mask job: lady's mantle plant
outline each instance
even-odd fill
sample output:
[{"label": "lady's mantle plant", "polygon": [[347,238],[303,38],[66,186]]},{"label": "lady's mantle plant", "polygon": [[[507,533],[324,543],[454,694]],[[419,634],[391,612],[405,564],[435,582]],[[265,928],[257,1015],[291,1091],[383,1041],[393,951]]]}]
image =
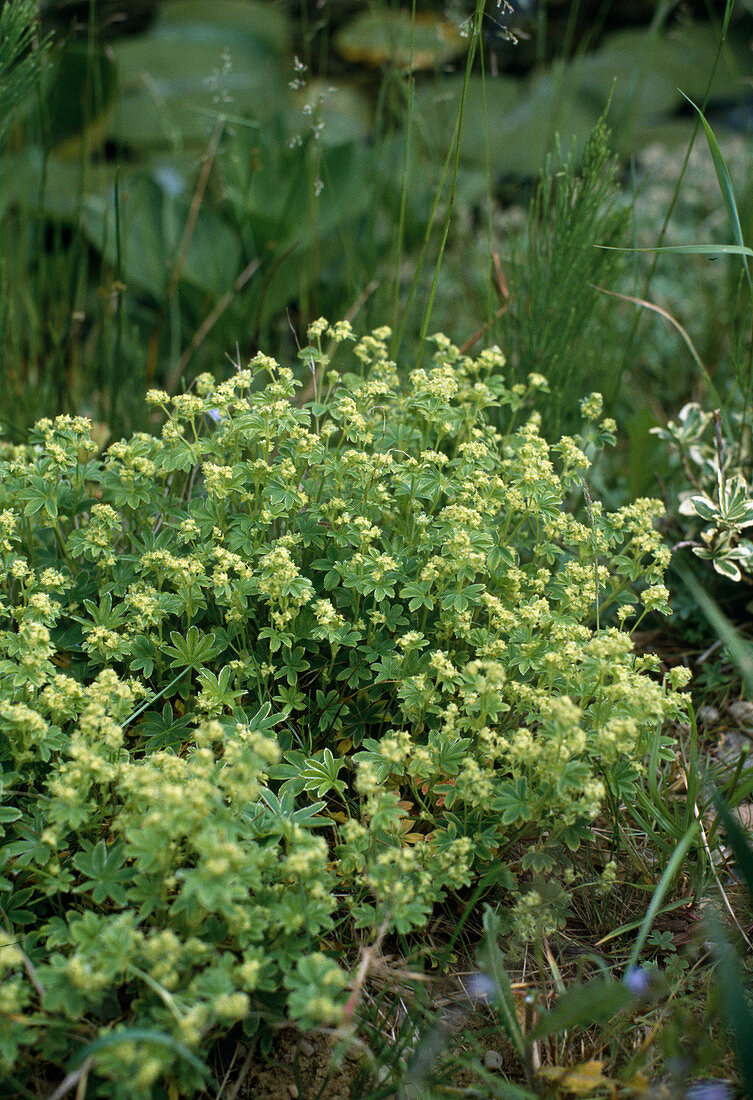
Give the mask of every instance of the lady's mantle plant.
[{"label": "lady's mantle plant", "polygon": [[[680,705],[671,687],[648,675],[652,660],[635,656],[622,624],[645,608],[668,611],[662,577],[668,556],[651,524],[661,505],[645,499],[609,515],[594,501],[584,525],[565,508],[589,468],[582,439],[546,444],[525,404],[544,379],[508,389],[496,348],[470,360],[438,336],[433,365],[402,382],[386,351],[387,329],[355,342],[352,374],[330,368],[352,339],[349,326],[316,322],[303,355],[313,371],[313,399],[298,407],[293,372],[262,355],[221,385],[205,374],[185,396],[149,395],[165,417],[160,435],[137,434],[97,456],[86,419],[40,421],[27,447],[6,449],[0,472],[0,548],[3,566],[0,643],[2,792],[0,1058],[9,1079],[70,1068],[71,1055],[92,1053],[101,1096],[142,1097],[171,1081],[186,1093],[201,1081],[194,1057],[237,1020],[249,1031],[286,1013],[304,1027],[340,1020],[347,978],[329,951],[382,925],[404,932],[424,925],[435,903],[513,859],[524,874],[548,871],[585,836],[609,789],[616,800],[628,796],[655,728]],[[603,445],[613,430],[595,394],[583,404],[592,445]],[[483,416],[494,405],[521,427],[500,434]],[[536,893],[520,901],[522,917],[538,904]]]}]

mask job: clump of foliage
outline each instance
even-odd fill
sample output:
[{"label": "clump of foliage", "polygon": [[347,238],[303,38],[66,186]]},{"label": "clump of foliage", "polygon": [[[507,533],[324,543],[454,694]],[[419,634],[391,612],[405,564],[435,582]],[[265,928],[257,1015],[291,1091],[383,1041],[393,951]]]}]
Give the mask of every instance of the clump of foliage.
[{"label": "clump of foliage", "polygon": [[[717,573],[733,581],[741,581],[743,573],[749,578],[753,570],[753,543],[744,535],[753,525],[753,492],[748,481],[750,462],[741,445],[725,439],[720,410],[709,412],[693,401],[682,407],[676,420],[670,420],[665,427],[653,429],[681,464],[687,487],[680,491],[677,507],[678,517],[687,517],[682,546],[690,547],[695,555],[710,562]],[[744,438],[745,432],[741,428],[741,414],[730,413],[730,425],[738,438]]]},{"label": "clump of foliage", "polygon": [[546,374],[552,394],[543,412],[544,426],[556,434],[577,421],[577,396],[608,374],[615,375],[619,361],[619,342],[610,337],[612,305],[599,289],[615,286],[624,266],[623,257],[612,248],[624,244],[630,212],[619,190],[619,161],[611,150],[606,122],[602,118],[586,140],[580,163],[576,166],[573,157],[547,161],[529,209],[523,248],[514,252],[510,308],[503,325],[512,360],[521,376],[532,369]]},{"label": "clump of foliage", "polygon": [[[27,445],[5,447],[0,468],[2,583],[0,654],[0,761],[2,768],[0,1059],[6,1080],[57,1078],[65,1066],[88,1065],[93,1095],[121,1098],[154,1096],[166,1084],[186,1095],[203,1080],[200,1060],[217,1036],[239,1021],[247,1036],[286,1016],[305,1028],[342,1021],[348,977],[330,954],[381,929],[404,933],[424,926],[434,906],[485,874],[510,888],[523,937],[558,925],[535,876],[562,872],[605,800],[629,799],[662,721],[678,712],[682,669],[660,682],[652,656],[636,657],[624,623],[650,609],[668,611],[663,576],[668,554],[652,524],[662,505],[641,499],[611,514],[592,501],[586,525],[568,513],[567,502],[582,486],[591,453],[613,437],[597,394],[584,401],[585,435],[548,444],[526,402],[546,385],[539,375],[510,387],[498,348],[469,359],[440,335],[432,364],[402,380],[387,354],[388,329],[362,338],[350,349],[356,369],[333,369],[353,338],[348,324],[314,323],[301,359],[311,367],[310,401],[296,404],[294,372],[262,354],[224,383],[200,375],[191,394],[148,396],[165,414],[160,435],[138,433],[98,455],[86,418],[65,416],[38,422]],[[527,853],[514,875],[506,869],[522,840]],[[508,420],[504,431],[484,419],[490,407]]]},{"label": "clump of foliage", "polygon": [[50,45],[49,38],[45,37],[40,41],[36,32],[37,5],[35,0],[19,0],[12,4],[3,4],[0,10],[0,148],[5,140],[16,110],[33,91],[40,74],[41,63]]}]

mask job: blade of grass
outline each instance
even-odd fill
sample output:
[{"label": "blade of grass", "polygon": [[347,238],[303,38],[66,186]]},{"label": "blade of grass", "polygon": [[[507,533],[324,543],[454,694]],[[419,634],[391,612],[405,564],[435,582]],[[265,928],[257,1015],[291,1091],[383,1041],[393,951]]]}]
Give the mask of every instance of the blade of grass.
[{"label": "blade of grass", "polygon": [[745,834],[731,813],[725,801],[718,791],[714,791],[714,799],[716,808],[725,830],[727,840],[733,852],[735,858],[736,868],[744,880],[752,905],[753,903],[753,851],[747,842]]},{"label": "blade of grass", "polygon": [[[710,373],[701,359],[689,335],[683,326],[666,310],[657,304],[639,298],[594,286],[597,291],[639,306],[655,313],[669,322],[677,331],[688,348],[694,361],[705,378],[707,386],[716,406],[722,409],[724,405],[717,391]],[[636,252],[645,250],[636,248],[629,250]],[[671,246],[665,249],[671,251]],[[662,251],[662,248],[655,251]]]},{"label": "blade of grass", "polygon": [[709,920],[722,995],[722,1008],[733,1036],[738,1062],[745,1087],[745,1095],[749,1098],[753,1097],[753,1015],[749,1006],[747,992],[741,978],[742,963],[729,941],[723,927],[711,916]]},{"label": "blade of grass", "polygon": [[652,739],[650,748],[647,777],[649,793],[653,803],[660,804],[658,789],[659,756],[660,744],[660,730]]},{"label": "blade of grass", "polygon": [[481,38],[481,22],[485,6],[485,0],[476,0],[476,5],[472,20],[471,38],[466,60],[466,64],[455,133],[452,180],[439,251],[436,262],[428,301],[422,320],[416,366],[420,367],[425,343],[433,307],[439,276],[453,212],[460,158],[460,152],[465,104],[472,68],[478,44]]},{"label": "blade of grass", "polygon": [[727,254],[747,256],[753,257],[753,249],[744,245],[689,244],[691,245],[658,246],[635,248],[615,246],[599,245],[594,246],[599,248],[619,251],[705,255],[706,254]]},{"label": "blade of grass", "polygon": [[[659,244],[664,238],[679,196],[681,187],[700,125],[700,119],[696,118],[695,125],[686,149],[682,164],[659,234]],[[715,52],[702,100],[702,109],[705,110],[709,100],[717,69],[721,58],[734,0],[727,0],[723,24]],[[641,315],[637,315],[625,342],[622,359],[616,372],[613,385],[608,397],[609,405],[614,402],[619,392],[623,375],[633,353],[633,347]],[[646,300],[658,262],[658,256],[655,256],[645,280],[640,297]],[[671,7],[657,9],[657,20],[661,9],[663,15],[668,15]]]},{"label": "blade of grass", "polygon": [[676,848],[657,886],[641,926],[628,962],[626,970],[629,970],[636,965],[649,933],[659,911],[664,897],[680,869],[682,863],[694,839],[698,829],[698,823],[694,821],[686,831]]},{"label": "blade of grass", "polygon": [[[659,833],[656,839],[663,846],[667,846],[670,852],[672,849],[672,841],[684,836],[685,828],[680,828],[680,821],[671,819],[668,812],[668,806],[664,804],[656,791],[649,795],[640,789],[636,790],[636,803],[632,808],[632,812],[638,821],[650,835],[652,825]],[[644,812],[639,817],[639,809]]]},{"label": "blade of grass", "polygon": [[414,47],[414,37],[416,13],[416,0],[412,0],[411,19],[410,62],[406,76],[407,84],[407,111],[405,127],[405,140],[398,222],[396,235],[395,260],[395,269],[392,306],[392,332],[396,330],[399,312],[399,304],[400,280],[405,234],[410,158],[413,137],[415,90],[414,68],[412,63]]},{"label": "blade of grass", "polygon": [[396,332],[393,329],[393,335],[390,347],[390,353],[393,358],[397,357],[409,318],[411,308],[423,269],[435,219],[452,161],[453,147],[453,141],[448,146],[438,182],[435,188],[432,204],[418,256],[414,264],[413,273],[401,314],[401,320]]},{"label": "blade of grass", "polygon": [[110,396],[109,421],[111,428],[114,426],[117,413],[119,383],[126,373],[124,369],[122,356],[124,329],[126,321],[124,306],[124,296],[126,285],[124,274],[125,266],[123,260],[123,236],[121,218],[120,166],[118,166],[114,184],[114,201],[116,252],[115,275],[116,283],[119,288],[116,301],[116,321],[115,338],[110,375],[109,398]]},{"label": "blade of grass", "polygon": [[482,81],[482,110],[484,141],[484,168],[486,184],[486,215],[485,224],[488,272],[486,291],[486,332],[500,316],[495,309],[495,286],[494,282],[495,266],[498,271],[498,257],[494,250],[493,243],[494,238],[493,213],[495,206],[494,185],[490,144],[490,121],[484,51],[480,52],[480,66]]},{"label": "blade of grass", "polygon": [[[697,113],[704,128],[726,210],[733,238],[739,246],[744,248],[744,239],[732,182],[727,166],[713,130],[706,119],[703,112],[688,96],[681,92]],[[747,260],[747,251],[741,253],[749,293],[753,299],[753,280]],[[742,451],[746,423],[750,410],[749,402],[746,395],[743,420],[740,433],[739,447]],[[728,0],[724,17],[722,36],[726,34],[735,0]],[[750,378],[753,350],[749,352],[748,365],[748,382],[745,394],[749,393]]]},{"label": "blade of grass", "polygon": [[[614,929],[595,942],[594,947],[597,948],[621,936],[640,928],[645,918],[629,922]],[[687,899],[682,898],[664,907],[659,915],[663,915],[672,912],[677,909],[687,905]]]},{"label": "blade of grass", "polygon": [[681,742],[681,752],[684,765],[687,795],[685,802],[685,827],[689,826],[694,816],[693,808],[700,796],[702,786],[701,777],[698,761],[698,733],[694,707],[690,704],[688,708],[689,734],[689,751],[686,755],[685,745]]},{"label": "blade of grass", "polygon": [[676,566],[677,570],[706,618],[727,647],[745,682],[748,692],[753,694],[753,648],[745,641],[729,619],[724,614],[687,567]]},{"label": "blade of grass", "polygon": [[486,972],[494,981],[497,993],[495,1004],[504,1028],[519,1058],[525,1065],[526,1042],[518,1019],[510,981],[504,963],[504,957],[497,941],[498,925],[498,915],[487,905],[483,917],[485,938],[479,954],[479,961]]},{"label": "blade of grass", "polygon": [[120,1030],[103,1035],[89,1043],[78,1053],[73,1062],[74,1069],[103,1049],[127,1042],[149,1042],[165,1047],[182,1058],[198,1073],[206,1080],[212,1082],[214,1078],[208,1067],[186,1046],[172,1036],[153,1029],[125,1028]]},{"label": "blade of grass", "polygon": [[732,182],[722,153],[714,133],[706,119],[702,110],[684,93],[680,90],[682,95],[691,105],[699,116],[704,129],[711,154],[719,185],[725,205],[733,237],[740,248],[745,250],[741,253],[749,288],[753,294],[753,283],[747,261],[747,255],[749,251],[744,249],[744,240]]},{"label": "blade of grass", "polygon": [[[470,1067],[483,1083],[486,1089],[489,1100],[534,1100],[539,1094],[506,1080],[500,1080],[499,1076],[491,1073],[477,1061],[470,1062]],[[416,1097],[415,1100],[428,1100],[429,1094],[424,1097]]]}]

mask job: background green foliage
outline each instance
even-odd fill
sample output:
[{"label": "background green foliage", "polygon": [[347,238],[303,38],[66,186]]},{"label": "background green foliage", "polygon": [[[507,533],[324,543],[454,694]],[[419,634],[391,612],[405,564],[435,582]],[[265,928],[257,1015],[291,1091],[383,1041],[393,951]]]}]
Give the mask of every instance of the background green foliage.
[{"label": "background green foliage", "polygon": [[[135,8],[124,21],[82,10],[56,19],[54,47],[26,55],[11,88],[44,63],[32,95],[24,95],[0,160],[3,272],[4,420],[17,439],[41,411],[87,411],[116,434],[143,423],[142,390],[157,381],[175,392],[185,378],[260,349],[289,357],[293,352],[291,325],[303,330],[314,317],[355,315],[360,332],[390,320],[398,343],[414,354],[430,294],[435,301],[433,325],[452,330],[462,302],[460,343],[486,324],[490,342],[503,339],[526,355],[532,337],[523,307],[555,292],[599,324],[607,304],[595,302],[587,271],[555,251],[557,234],[569,233],[561,207],[554,239],[532,219],[532,240],[505,240],[504,222],[495,227],[509,183],[536,177],[549,156],[577,157],[608,102],[615,147],[630,154],[650,140],[684,141],[693,129],[677,85],[697,101],[727,102],[739,94],[746,59],[744,35],[734,21],[708,90],[705,59],[713,55],[719,30],[712,24],[673,18],[672,4],[658,5],[651,27],[603,32],[602,16],[578,29],[557,28],[560,12],[550,12],[560,58],[544,65],[553,48],[544,17],[522,29],[536,41],[539,64],[525,80],[488,69],[515,60],[518,48],[504,39],[519,24],[495,5],[463,6],[452,22],[440,14],[406,32],[406,10],[375,7],[366,21],[345,6],[323,17],[253,0],[171,0],[154,6],[150,22]],[[518,307],[497,325],[492,254],[496,251]],[[589,232],[571,211],[572,246]],[[10,59],[22,57],[27,44],[8,35]],[[536,216],[557,203],[547,183]],[[551,331],[573,331],[561,308]],[[466,241],[462,225],[470,217],[476,241]],[[465,52],[477,60],[464,76]]]}]

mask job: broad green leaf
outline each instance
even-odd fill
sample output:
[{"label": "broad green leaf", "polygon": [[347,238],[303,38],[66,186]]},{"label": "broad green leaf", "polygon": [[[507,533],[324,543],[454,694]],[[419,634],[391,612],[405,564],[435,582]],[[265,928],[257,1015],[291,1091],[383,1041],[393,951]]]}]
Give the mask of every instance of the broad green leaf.
[{"label": "broad green leaf", "polygon": [[272,713],[271,703],[265,702],[259,708],[255,714],[247,721],[250,728],[258,732],[272,732],[280,720],[278,715]]},{"label": "broad green leaf", "polygon": [[741,573],[739,569],[732,560],[712,553],[708,554],[716,572],[732,581],[738,583],[741,579]]},{"label": "broad green leaf", "polygon": [[265,0],[170,0],[170,4],[160,11],[160,20],[173,25],[192,24],[202,24],[206,27],[231,27],[239,33],[249,34],[263,42],[269,49],[283,55],[290,46],[291,25],[283,5],[271,4]]},{"label": "broad green leaf", "polygon": [[116,66],[109,50],[90,42],[69,40],[56,54],[53,75],[46,92],[45,115],[46,139],[60,156],[79,162],[84,139],[89,149],[101,143],[107,132],[108,114],[116,99]]},{"label": "broad green leaf", "polygon": [[313,123],[321,126],[320,141],[323,147],[335,146],[349,143],[366,141],[371,134],[373,127],[371,101],[349,82],[331,79],[311,78],[293,98],[288,118],[288,124],[292,134],[301,129],[301,118],[309,117]]},{"label": "broad green leaf", "polygon": [[198,628],[193,624],[184,637],[176,631],[171,632],[170,638],[173,645],[164,647],[164,652],[173,658],[172,663],[175,668],[197,669],[217,655],[221,650],[215,643],[215,637],[213,633],[200,635]]},{"label": "broad green leaf", "polygon": [[671,46],[667,50],[661,37],[648,34],[644,28],[631,28],[608,35],[600,49],[574,57],[567,67],[567,89],[570,94],[598,104],[601,111],[609,107],[609,124],[618,150],[634,152],[636,138],[646,125],[654,123],[663,115],[669,116],[681,101],[672,72],[667,65],[667,55],[674,52]]},{"label": "broad green leaf", "polygon": [[595,1023],[604,1024],[634,1000],[633,994],[622,982],[609,979],[592,981],[585,985],[571,988],[560,998],[554,1008],[543,1016],[528,1037],[532,1040],[575,1027],[586,1027]]},{"label": "broad green leaf", "polygon": [[[94,245],[120,272],[120,277],[135,289],[144,290],[161,300],[170,281],[174,265],[178,261],[183,233],[189,218],[190,197],[172,194],[169,189],[152,179],[134,174],[124,178],[118,191],[89,197],[85,202],[82,220],[87,235]],[[241,247],[239,237],[216,211],[203,206],[197,218],[181,273],[181,278],[203,292],[219,298],[231,286],[240,263]]]},{"label": "broad green leaf", "polygon": [[732,623],[689,570],[680,566],[678,570],[695,601],[729,651],[732,658],[742,675],[748,691],[753,693],[753,648],[735,628]]},{"label": "broad green leaf", "polygon": [[[212,22],[209,15],[210,4],[184,3],[162,5],[157,23],[148,33],[119,40],[112,45],[119,72],[122,92],[110,127],[111,136],[126,144],[138,154],[155,145],[173,148],[208,144],[215,122],[224,112],[251,118],[265,118],[278,109],[287,92],[281,60],[275,47],[255,31],[232,22]],[[244,6],[240,3],[231,6],[240,15]],[[200,9],[202,18],[190,18]],[[176,9],[186,8],[185,18]]]},{"label": "broad green leaf", "polygon": [[383,8],[364,11],[357,15],[336,35],[335,43],[338,51],[348,62],[378,67],[387,63],[416,70],[438,67],[467,50],[468,40],[460,35],[454,25],[439,14],[428,13],[412,16],[410,11]]},{"label": "broad green leaf", "polygon": [[[718,32],[710,23],[689,20],[673,25],[671,34],[648,34],[644,28],[633,27],[614,30],[593,53],[574,59],[574,64],[584,74],[578,86],[579,90],[597,96],[604,107],[611,96],[610,127],[614,129],[616,143],[621,144],[620,123],[628,107],[632,110],[634,123],[641,123],[640,131],[635,125],[634,136],[640,141],[653,140],[652,133],[660,116],[670,114],[681,101],[679,88],[684,88],[690,96],[699,100],[706,94],[709,78],[709,63],[718,45]],[[747,46],[742,37],[728,42],[726,54],[716,69],[710,95],[715,100],[736,97],[740,89],[740,66],[746,55]],[[633,84],[636,74],[640,74],[640,80]]]},{"label": "broad green leaf", "polygon": [[331,790],[336,791],[342,797],[346,784],[338,778],[339,772],[346,763],[344,758],[335,759],[330,749],[325,747],[322,754],[308,759],[298,772],[298,776],[303,782],[303,790],[308,791],[315,791],[320,799]]},{"label": "broad green leaf", "polygon": [[[544,72],[530,77],[528,83],[502,75],[492,81],[473,75],[469,79],[465,99],[462,131],[460,141],[460,157],[464,165],[484,168],[489,160],[498,174],[512,174],[526,178],[534,177],[543,166],[546,154],[556,148],[556,134],[567,135],[565,152],[573,145],[581,150],[599,117],[599,109],[595,103],[562,94],[562,73]],[[417,87],[415,95],[416,126],[428,150],[436,157],[445,155],[451,140],[457,118],[463,84],[462,76],[454,75]]]}]

